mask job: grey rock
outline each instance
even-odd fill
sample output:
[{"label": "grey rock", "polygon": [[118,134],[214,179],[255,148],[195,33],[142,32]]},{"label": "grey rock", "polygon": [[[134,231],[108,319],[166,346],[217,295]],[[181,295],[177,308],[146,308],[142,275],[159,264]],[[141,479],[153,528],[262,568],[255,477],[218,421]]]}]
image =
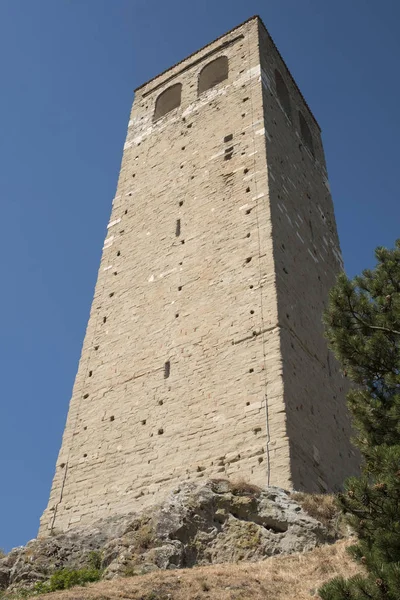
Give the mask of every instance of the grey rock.
[{"label": "grey rock", "polygon": [[260,490],[254,486],[233,484],[225,480],[213,480],[201,483],[186,482],[173,489],[163,502],[141,512],[108,518],[85,528],[76,528],[67,532],[33,540],[24,547],[14,549],[0,561],[0,588],[14,590],[31,586],[37,581],[48,579],[54,571],[62,568],[79,569],[90,564],[90,553],[94,551],[100,554],[104,578],[109,579],[122,576],[140,574],[159,569],[171,569],[216,563],[262,560],[269,556],[307,551],[321,544],[333,542],[332,536],[323,525],[305,513],[286,491],[272,487]]}]

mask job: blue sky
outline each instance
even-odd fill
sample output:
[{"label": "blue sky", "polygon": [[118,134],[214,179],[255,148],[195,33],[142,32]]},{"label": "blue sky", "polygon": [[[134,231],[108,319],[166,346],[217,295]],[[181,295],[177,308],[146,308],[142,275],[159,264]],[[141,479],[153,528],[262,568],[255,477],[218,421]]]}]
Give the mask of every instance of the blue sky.
[{"label": "blue sky", "polygon": [[1,129],[0,138],[0,192],[2,216],[1,246],[3,281],[0,305],[2,318],[0,444],[0,548],[9,549],[36,536],[40,516],[46,504],[84,334],[117,177],[134,88],[255,13],[261,15],[322,128],[328,166],[345,265],[350,276],[373,264],[373,249],[378,245],[392,246],[395,238],[400,237],[398,188],[400,123],[398,62],[400,58],[398,29],[400,5],[396,0],[336,0],[330,3],[317,0],[203,0],[196,3],[174,0],[0,0],[0,48],[2,79],[0,98]]}]

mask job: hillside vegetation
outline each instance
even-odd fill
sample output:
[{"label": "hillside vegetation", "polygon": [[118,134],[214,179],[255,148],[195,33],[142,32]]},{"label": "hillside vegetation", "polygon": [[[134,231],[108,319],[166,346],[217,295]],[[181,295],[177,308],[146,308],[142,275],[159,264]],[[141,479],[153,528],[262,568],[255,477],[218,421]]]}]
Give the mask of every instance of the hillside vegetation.
[{"label": "hillside vegetation", "polygon": [[288,556],[274,557],[255,563],[247,563],[216,565],[186,569],[158,571],[144,575],[104,581],[42,596],[44,600],[118,600],[122,599],[139,600],[266,600],[308,600],[312,597],[318,598],[318,588],[325,582],[337,575],[348,577],[360,572],[360,568],[350,557],[345,550],[349,540],[343,540],[331,545],[326,545],[305,553],[298,553]]}]

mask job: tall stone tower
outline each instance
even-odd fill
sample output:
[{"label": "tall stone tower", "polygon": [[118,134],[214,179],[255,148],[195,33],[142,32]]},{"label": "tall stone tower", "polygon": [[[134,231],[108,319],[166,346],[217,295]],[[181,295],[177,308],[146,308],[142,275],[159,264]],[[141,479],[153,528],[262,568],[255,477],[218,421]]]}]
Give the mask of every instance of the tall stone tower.
[{"label": "tall stone tower", "polygon": [[337,489],[358,463],[350,445],[350,430],[344,395],[345,383],[324,341],[321,317],[328,293],[342,264],[319,127],[261,20],[254,17],[137,89],[91,311],[48,506],[42,518],[40,532],[43,536],[53,528],[64,530],[110,515],[126,513],[153,501],[181,479],[206,477],[244,478],[257,484],[318,491]]}]

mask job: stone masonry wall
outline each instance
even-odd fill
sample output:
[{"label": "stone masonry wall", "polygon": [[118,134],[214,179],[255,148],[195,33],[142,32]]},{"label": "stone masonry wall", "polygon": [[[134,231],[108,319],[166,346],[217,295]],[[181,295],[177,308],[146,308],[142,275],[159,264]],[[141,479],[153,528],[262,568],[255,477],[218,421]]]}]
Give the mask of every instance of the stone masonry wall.
[{"label": "stone masonry wall", "polygon": [[[259,19],[253,18],[136,90],[123,157],[86,334],[49,502],[41,521],[40,534],[87,524],[107,516],[127,513],[153,503],[180,480],[207,477],[245,478],[253,483],[315,490],[336,487],[353,464],[348,442],[349,430],[344,404],[342,379],[323,339],[321,314],[328,290],[341,263],[318,128]],[[198,75],[205,65],[222,55],[229,59],[229,78],[198,96]],[[178,83],[182,84],[181,105],[158,120],[153,119],[157,99],[164,90]],[[293,104],[293,119],[290,123],[277,99],[273,77],[277,65],[286,80]],[[301,144],[296,117],[299,106],[304,112],[315,142],[315,160]]]},{"label": "stone masonry wall", "polygon": [[[118,185],[105,243],[91,312],[47,510],[42,517],[40,533],[45,534],[52,528],[64,530],[112,514],[127,512],[151,502],[174,483],[185,478],[240,476],[263,485],[274,472],[273,482],[290,486],[289,451],[283,406],[282,375],[270,218],[267,203],[267,181],[257,19],[252,19],[136,91]],[[221,55],[229,58],[229,79],[197,97],[197,78],[204,65]],[[163,90],[179,81],[182,85],[182,105],[153,124],[155,100]],[[269,432],[267,436],[266,386],[269,390]]]},{"label": "stone masonry wall", "polygon": [[[277,287],[279,320],[283,366],[284,396],[290,447],[292,481],[295,488],[318,492],[339,489],[345,478],[357,471],[359,460],[350,443],[351,432],[349,417],[345,404],[345,393],[348,387],[336,360],[328,350],[324,335],[322,319],[328,296],[337,274],[343,267],[319,127],[303,99],[265,29],[261,23],[260,28],[261,63],[270,208],[271,212]],[[275,69],[281,74],[289,92],[291,115],[287,115],[278,96],[275,78]],[[301,136],[299,110],[304,117],[311,132],[314,156]]]}]

